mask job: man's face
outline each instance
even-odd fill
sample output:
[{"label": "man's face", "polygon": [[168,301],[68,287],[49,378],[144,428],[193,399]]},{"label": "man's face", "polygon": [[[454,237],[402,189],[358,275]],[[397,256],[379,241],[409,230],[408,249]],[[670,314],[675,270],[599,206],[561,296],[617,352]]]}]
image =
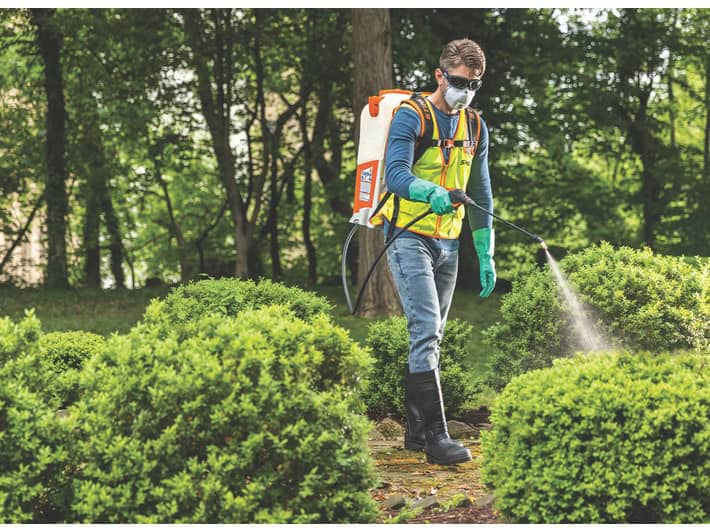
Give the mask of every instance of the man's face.
[{"label": "man's face", "polygon": [[[447,74],[450,76],[461,77],[469,80],[474,79],[480,79],[483,73],[478,70],[472,69],[464,65],[461,65],[447,70]],[[438,86],[441,90],[445,89],[448,83],[441,68],[436,68],[435,75]]]}]

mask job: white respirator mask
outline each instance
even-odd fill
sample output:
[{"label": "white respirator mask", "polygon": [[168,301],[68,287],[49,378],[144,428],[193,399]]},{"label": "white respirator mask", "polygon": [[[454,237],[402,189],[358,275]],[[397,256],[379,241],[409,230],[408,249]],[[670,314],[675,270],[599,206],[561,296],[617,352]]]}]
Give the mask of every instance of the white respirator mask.
[{"label": "white respirator mask", "polygon": [[447,86],[443,92],[444,99],[448,106],[454,109],[459,110],[463,109],[469,106],[475,95],[477,90],[482,86],[482,79],[468,79],[463,77],[450,75],[446,70],[442,70],[443,75],[447,82]]}]

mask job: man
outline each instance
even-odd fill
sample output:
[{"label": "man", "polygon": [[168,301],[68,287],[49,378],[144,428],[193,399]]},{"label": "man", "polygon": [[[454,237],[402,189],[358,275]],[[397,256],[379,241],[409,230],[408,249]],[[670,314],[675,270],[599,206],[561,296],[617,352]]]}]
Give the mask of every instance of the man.
[{"label": "man", "polygon": [[[425,99],[421,96],[404,102],[393,116],[387,143],[385,178],[388,190],[394,193],[382,209],[386,236],[395,227],[400,228],[431,208],[434,212],[409,228],[388,248],[388,261],[407,318],[410,338],[405,391],[405,403],[407,414],[406,449],[425,450],[429,463],[452,464],[471,460],[470,451],[448,435],[439,375],[439,350],[456,282],[458,262],[458,238],[466,211],[480,265],[481,297],[488,297],[495,287],[494,240],[491,217],[475,208],[452,205],[449,190],[462,189],[481,206],[492,212],[493,204],[487,160],[488,132],[484,121],[468,107],[481,84],[485,68],[485,55],[478,44],[468,39],[454,40],[444,47],[435,74],[438,89]],[[428,128],[431,132],[431,143],[423,132]]]}]

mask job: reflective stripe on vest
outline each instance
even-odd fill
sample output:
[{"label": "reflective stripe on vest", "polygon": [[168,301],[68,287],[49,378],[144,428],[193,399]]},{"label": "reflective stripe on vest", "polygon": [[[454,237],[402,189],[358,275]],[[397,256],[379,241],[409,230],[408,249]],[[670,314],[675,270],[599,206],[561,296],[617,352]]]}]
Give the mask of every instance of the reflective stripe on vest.
[{"label": "reflective stripe on vest", "polygon": [[[444,187],[449,190],[456,189],[466,190],[470,173],[475,147],[454,146],[450,148],[448,163],[445,163],[443,147],[430,146],[412,168],[412,173],[417,177]],[[407,230],[427,236],[450,239],[458,238],[462,227],[462,221],[465,215],[465,207],[461,205],[449,214],[442,215],[430,214],[412,226]],[[400,205],[395,227],[403,227],[417,216],[427,211],[430,207],[429,203],[410,201],[400,197]],[[467,110],[460,110],[457,129],[451,140],[458,141],[469,140]],[[390,197],[380,213],[388,220],[392,220],[394,207],[394,197]],[[437,122],[434,118],[432,140],[441,140]],[[435,117],[431,102],[426,98],[426,104],[432,116]]]}]

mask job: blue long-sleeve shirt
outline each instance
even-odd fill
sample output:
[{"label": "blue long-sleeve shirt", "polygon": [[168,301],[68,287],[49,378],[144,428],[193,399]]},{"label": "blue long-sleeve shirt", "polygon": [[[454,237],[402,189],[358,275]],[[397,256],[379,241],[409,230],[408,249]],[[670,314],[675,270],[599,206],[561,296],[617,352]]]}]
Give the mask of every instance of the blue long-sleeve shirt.
[{"label": "blue long-sleeve shirt", "polygon": [[[388,190],[406,199],[410,199],[409,187],[415,177],[412,171],[415,143],[421,128],[420,119],[416,112],[406,106],[402,106],[392,119],[388,138],[385,165],[385,177]],[[466,193],[483,208],[493,212],[493,201],[488,164],[488,129],[482,117],[479,145],[472,163]],[[459,113],[448,115],[432,105],[439,130],[441,138],[449,138],[458,125]],[[466,206],[471,231],[483,227],[492,227],[492,217],[476,208]],[[444,148],[444,159],[448,161],[450,149]]]}]

